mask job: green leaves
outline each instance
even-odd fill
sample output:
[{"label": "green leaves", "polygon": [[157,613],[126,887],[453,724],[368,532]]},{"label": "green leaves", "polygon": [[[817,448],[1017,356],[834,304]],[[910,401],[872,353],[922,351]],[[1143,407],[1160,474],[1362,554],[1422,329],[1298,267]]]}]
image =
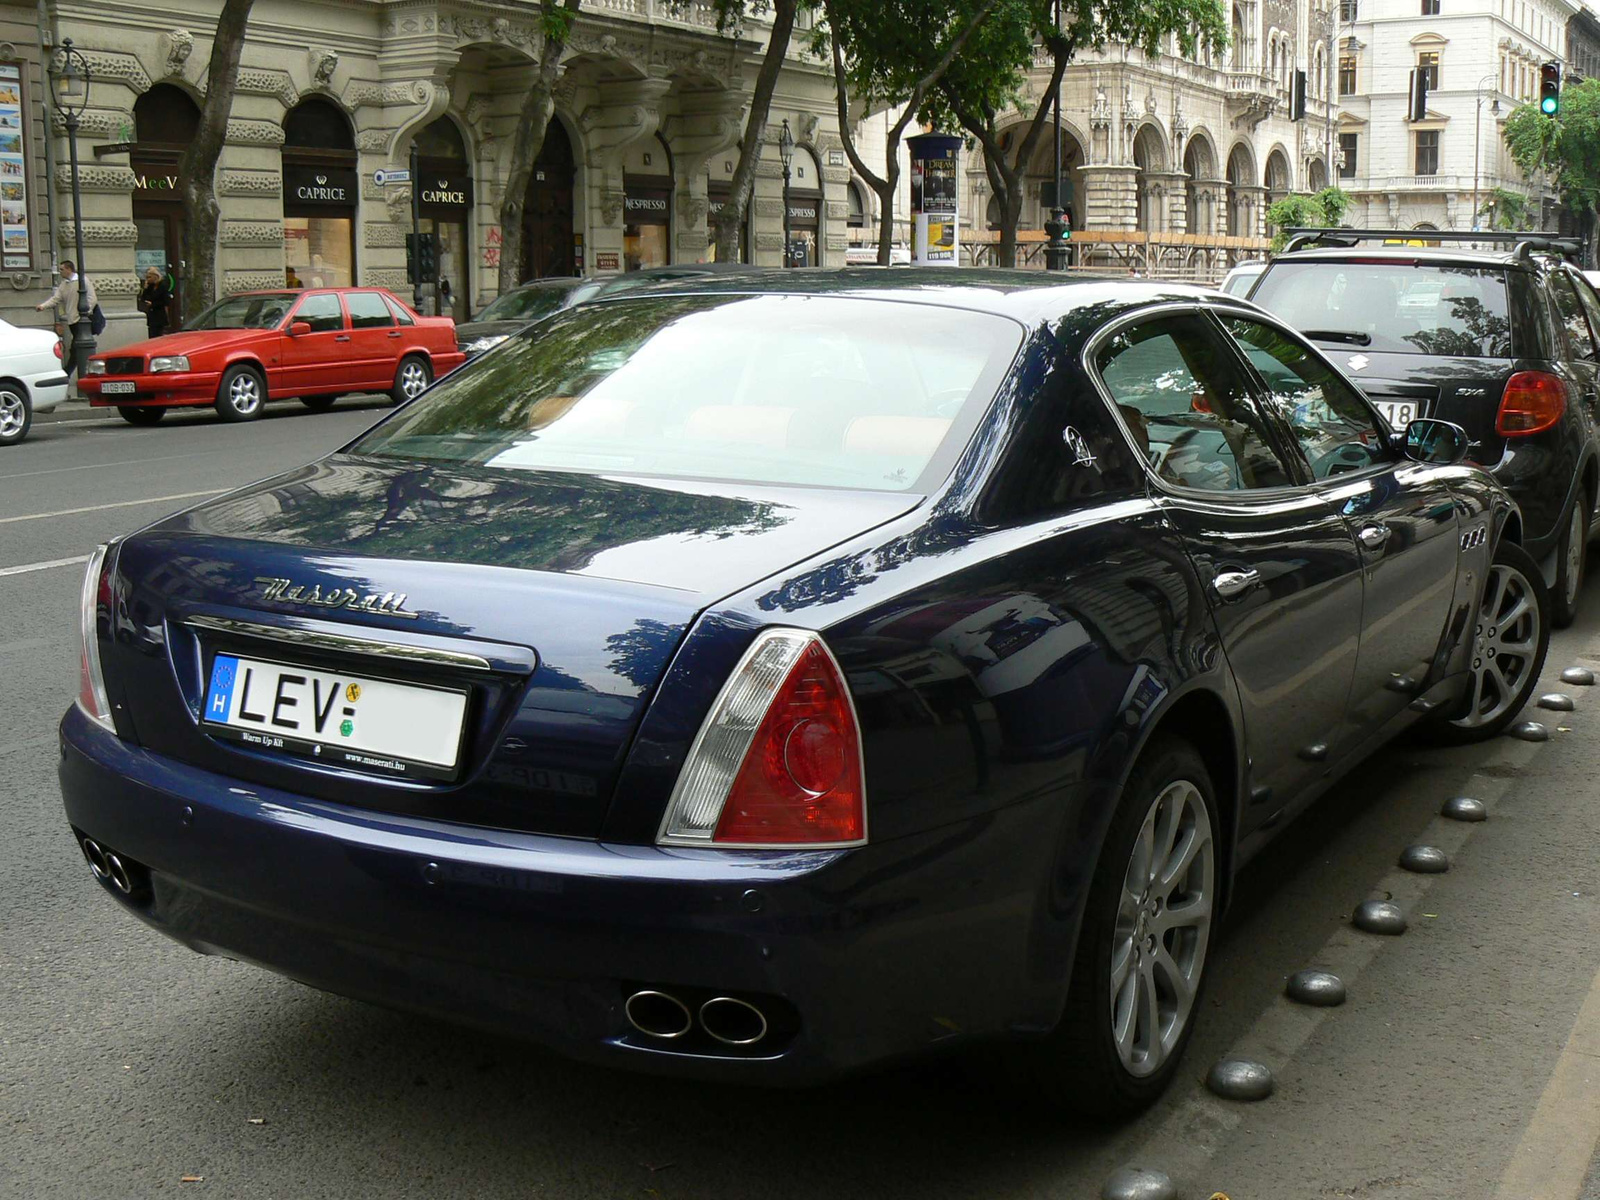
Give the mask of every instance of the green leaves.
[{"label": "green leaves", "polygon": [[1593,212],[1600,208],[1600,79],[1587,79],[1563,88],[1561,110],[1555,118],[1543,114],[1534,103],[1518,107],[1504,123],[1504,139],[1510,155],[1525,174],[1532,176],[1544,169],[1568,206],[1580,212]]},{"label": "green leaves", "polygon": [[1270,249],[1275,253],[1282,250],[1287,241],[1286,229],[1298,227],[1328,228],[1339,227],[1352,202],[1349,195],[1338,188],[1330,186],[1313,195],[1300,193],[1292,194],[1272,203],[1267,209],[1266,220],[1275,230]]}]

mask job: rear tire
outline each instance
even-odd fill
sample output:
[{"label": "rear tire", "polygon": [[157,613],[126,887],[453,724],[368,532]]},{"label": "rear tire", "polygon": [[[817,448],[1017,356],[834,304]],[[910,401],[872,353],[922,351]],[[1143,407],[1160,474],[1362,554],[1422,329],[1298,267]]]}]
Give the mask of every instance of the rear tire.
[{"label": "rear tire", "polygon": [[0,385],[0,446],[9,446],[20,442],[25,439],[31,427],[32,415],[31,401],[25,389],[8,383]]},{"label": "rear tire", "polygon": [[1587,497],[1581,493],[1575,500],[1556,553],[1557,566],[1555,583],[1551,591],[1551,624],[1556,629],[1568,627],[1576,617],[1581,597],[1589,528]]},{"label": "rear tire", "polygon": [[1018,1058],[1035,1089],[1054,1106],[1095,1120],[1122,1120],[1141,1112],[1162,1094],[1179,1067],[1201,1005],[1209,945],[1218,921],[1221,870],[1214,789],[1200,754],[1185,740],[1158,737],[1146,748],[1125,785],[1091,881],[1068,996],[1059,1024],[1042,1042],[1017,1047]]},{"label": "rear tire", "polygon": [[1451,716],[1434,716],[1420,729],[1434,742],[1451,745],[1463,745],[1487,740],[1501,734],[1516,718],[1535,689],[1545,661],[1550,635],[1551,598],[1536,564],[1523,548],[1504,540],[1497,546],[1471,630],[1473,656],[1469,660],[1470,679],[1467,696]]},{"label": "rear tire", "polygon": [[431,365],[427,359],[419,355],[408,355],[399,362],[393,387],[390,393],[392,404],[399,405],[413,399],[428,387],[433,379]]},{"label": "rear tire", "polygon": [[226,370],[220,382],[215,407],[223,420],[233,422],[250,421],[260,416],[266,399],[266,384],[260,373],[251,366],[237,365]]},{"label": "rear tire", "polygon": [[337,397],[333,396],[309,396],[300,398],[301,403],[310,410],[320,412],[331,408]]},{"label": "rear tire", "polygon": [[117,410],[122,419],[134,426],[152,426],[160,422],[166,414],[166,409],[128,406],[119,406]]}]

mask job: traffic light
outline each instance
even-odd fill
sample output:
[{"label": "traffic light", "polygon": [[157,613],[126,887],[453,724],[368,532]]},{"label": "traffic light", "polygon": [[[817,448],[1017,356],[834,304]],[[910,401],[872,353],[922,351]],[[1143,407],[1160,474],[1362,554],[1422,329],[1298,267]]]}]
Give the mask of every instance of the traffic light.
[{"label": "traffic light", "polygon": [[1303,120],[1306,116],[1307,100],[1307,75],[1304,70],[1296,69],[1292,75],[1290,94],[1290,120],[1295,121]]},{"label": "traffic light", "polygon": [[1549,117],[1558,114],[1560,104],[1560,93],[1562,68],[1560,61],[1549,61],[1541,65],[1540,92],[1539,108],[1541,112]]},{"label": "traffic light", "polygon": [[438,275],[436,236],[432,233],[406,234],[407,279],[410,283],[415,284],[419,282],[436,282]]},{"label": "traffic light", "polygon": [[1427,71],[1420,69],[1411,71],[1409,95],[1409,117],[1411,121],[1421,121],[1426,119],[1429,90],[1428,80],[1429,76]]}]

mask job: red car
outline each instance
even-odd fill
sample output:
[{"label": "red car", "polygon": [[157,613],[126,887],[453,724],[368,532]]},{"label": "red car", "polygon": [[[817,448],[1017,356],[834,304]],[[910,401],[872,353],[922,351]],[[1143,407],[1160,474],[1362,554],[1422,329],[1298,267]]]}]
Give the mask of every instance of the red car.
[{"label": "red car", "polygon": [[396,404],[416,397],[434,380],[463,361],[450,317],[424,317],[379,287],[245,292],[218,302],[182,330],[91,357],[80,388],[94,406],[115,407],[132,425],[156,424],[169,408],[213,405],[224,420],[243,421],[259,417],[265,400],[296,397],[313,409],[327,408],[341,393],[388,392]]}]

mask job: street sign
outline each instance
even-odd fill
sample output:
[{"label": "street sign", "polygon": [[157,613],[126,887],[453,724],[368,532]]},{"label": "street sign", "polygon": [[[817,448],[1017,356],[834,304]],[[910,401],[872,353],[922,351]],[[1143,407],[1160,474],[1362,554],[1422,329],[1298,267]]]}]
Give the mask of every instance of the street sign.
[{"label": "street sign", "polygon": [[129,152],[136,148],[136,143],[131,141],[124,141],[115,143],[98,145],[91,149],[96,157],[102,157],[106,155]]},{"label": "street sign", "polygon": [[411,173],[409,169],[403,168],[386,168],[373,171],[373,180],[376,185],[411,183]]}]

